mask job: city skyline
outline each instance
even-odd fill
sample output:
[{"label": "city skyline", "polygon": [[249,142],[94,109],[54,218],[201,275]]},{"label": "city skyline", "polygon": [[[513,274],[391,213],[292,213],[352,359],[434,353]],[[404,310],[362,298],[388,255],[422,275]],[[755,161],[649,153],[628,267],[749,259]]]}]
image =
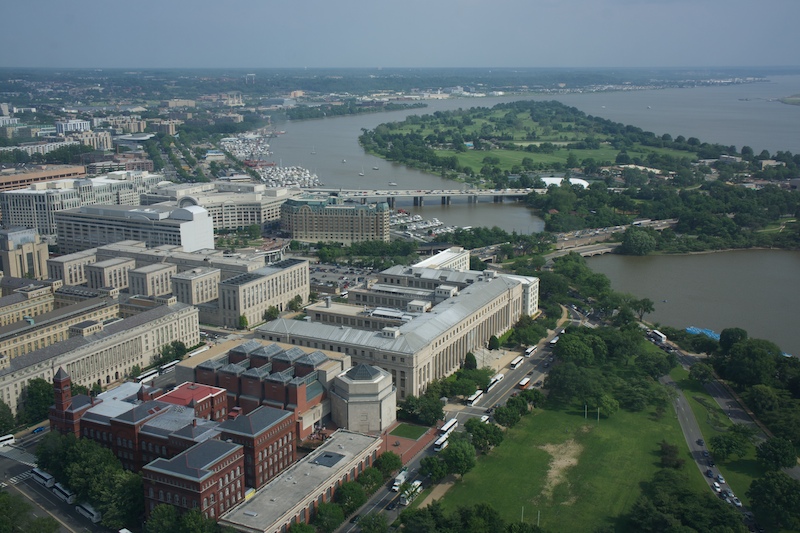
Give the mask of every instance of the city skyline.
[{"label": "city skyline", "polygon": [[[754,24],[753,4],[744,0],[574,0],[570,2],[509,0],[490,3],[476,0],[442,0],[431,3],[412,0],[398,7],[362,0],[259,3],[255,0],[246,0],[222,7],[207,0],[188,2],[182,0],[148,5],[145,13],[135,13],[126,5],[89,0],[76,5],[48,0],[34,16],[21,2],[4,7],[4,19],[17,22],[8,25],[0,37],[0,67],[67,68],[256,68],[553,67],[588,68],[621,67],[786,66],[798,65],[794,51],[800,47],[800,37],[792,26],[800,16],[800,4],[791,0],[769,0],[759,5],[763,20]],[[36,39],[29,33],[35,24]]]}]

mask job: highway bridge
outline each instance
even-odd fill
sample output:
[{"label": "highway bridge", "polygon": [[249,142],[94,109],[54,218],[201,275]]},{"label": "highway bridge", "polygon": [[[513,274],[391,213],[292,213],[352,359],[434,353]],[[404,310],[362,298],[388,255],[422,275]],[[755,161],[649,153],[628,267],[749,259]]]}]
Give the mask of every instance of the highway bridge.
[{"label": "highway bridge", "polygon": [[518,189],[457,189],[443,190],[399,189],[388,188],[384,189],[369,190],[359,189],[313,188],[308,191],[335,195],[347,202],[368,203],[378,201],[386,201],[393,209],[397,200],[412,200],[414,206],[422,206],[427,202],[439,202],[443,205],[449,205],[453,198],[466,198],[468,203],[476,203],[490,200],[495,203],[501,203],[508,199],[512,201],[522,201],[529,193],[545,194],[547,189],[522,188]]}]

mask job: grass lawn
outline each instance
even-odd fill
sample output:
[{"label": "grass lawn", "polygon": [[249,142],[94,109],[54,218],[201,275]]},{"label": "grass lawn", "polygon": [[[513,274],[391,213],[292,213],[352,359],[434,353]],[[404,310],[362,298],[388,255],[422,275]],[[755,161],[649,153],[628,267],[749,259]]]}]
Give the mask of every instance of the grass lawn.
[{"label": "grass lawn", "polygon": [[398,437],[407,438],[415,440],[419,439],[430,428],[425,426],[421,426],[404,423],[402,423],[389,434]]},{"label": "grass lawn", "polygon": [[[714,400],[697,381],[689,379],[687,370],[677,367],[670,372],[671,376],[684,392],[697,420],[707,445],[712,437],[723,434],[732,423]],[[751,445],[746,456],[739,458],[729,458],[725,461],[714,458],[730,489],[742,500],[745,505],[749,505],[749,501],[745,494],[752,481],[763,474],[763,468],[756,459],[755,447]]]},{"label": "grass lawn", "polygon": [[[448,511],[460,506],[484,502],[492,504],[507,521],[518,520],[524,510],[526,521],[534,523],[540,511],[541,526],[552,531],[592,531],[601,525],[611,525],[621,531],[624,527],[620,515],[627,512],[640,495],[641,483],[648,481],[660,467],[658,443],[663,439],[678,446],[689,455],[673,409],[669,408],[662,420],[653,420],[651,412],[633,413],[620,410],[609,419],[584,419],[582,411],[560,411],[540,410],[524,418],[518,426],[507,432],[504,442],[487,456],[480,457],[477,466],[453,487],[441,501]],[[688,465],[684,470],[695,490],[708,490],[701,474]]]}]

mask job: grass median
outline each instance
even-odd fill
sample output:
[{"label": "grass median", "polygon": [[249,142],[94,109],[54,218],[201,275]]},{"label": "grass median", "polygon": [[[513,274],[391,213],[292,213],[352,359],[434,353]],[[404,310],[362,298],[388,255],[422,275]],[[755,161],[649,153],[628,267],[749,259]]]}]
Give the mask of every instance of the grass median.
[{"label": "grass median", "polygon": [[[524,516],[526,522],[536,523],[538,517],[541,526],[551,531],[592,531],[603,525],[612,525],[618,530],[625,529],[620,516],[628,511],[640,495],[641,484],[649,480],[660,467],[659,443],[662,439],[688,452],[673,409],[669,408],[663,418],[656,420],[650,411],[635,413],[620,410],[608,419],[584,418],[584,411],[556,410],[538,410],[523,419],[518,426],[507,432],[504,442],[487,456],[481,457],[476,467],[450,489],[441,502],[448,511],[460,506],[486,502],[494,506],[506,520],[512,521]],[[694,488],[703,489],[705,484],[699,473],[686,465],[683,470]]]}]

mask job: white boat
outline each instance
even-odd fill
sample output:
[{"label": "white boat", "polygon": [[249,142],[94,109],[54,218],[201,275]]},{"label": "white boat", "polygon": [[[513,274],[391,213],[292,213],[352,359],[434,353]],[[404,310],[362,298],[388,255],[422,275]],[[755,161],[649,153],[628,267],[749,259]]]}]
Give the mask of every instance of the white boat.
[{"label": "white boat", "polygon": [[389,182],[388,185],[391,186],[397,186],[397,183],[395,182]]},{"label": "white boat", "polygon": [[371,167],[374,169],[372,170],[379,170],[379,168],[380,167],[376,166]]},{"label": "white boat", "polygon": [[363,166],[361,172],[358,173],[359,176],[364,176],[364,173]]},{"label": "white boat", "polygon": [[346,159],[344,159],[343,158],[342,163],[346,163]]}]

